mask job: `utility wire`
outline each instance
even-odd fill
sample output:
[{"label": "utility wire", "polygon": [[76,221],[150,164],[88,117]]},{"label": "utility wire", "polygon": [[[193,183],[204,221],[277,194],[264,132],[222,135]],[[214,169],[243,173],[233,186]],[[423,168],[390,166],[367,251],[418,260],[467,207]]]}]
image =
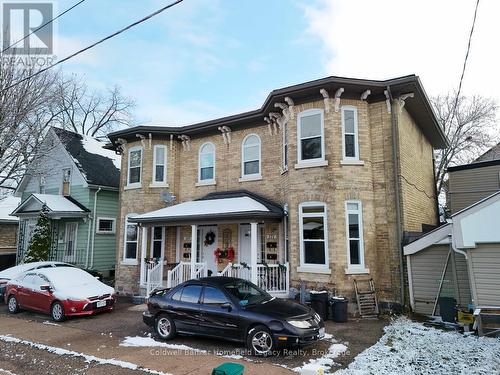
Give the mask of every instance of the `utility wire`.
[{"label": "utility wire", "polygon": [[452,115],[451,119],[452,121],[455,116],[456,112],[460,95],[465,72],[471,45],[471,42],[475,26],[478,8],[480,0],[477,0],[476,2],[473,20],[469,36],[467,48],[460,79],[457,93],[454,106]]},{"label": "utility wire", "polygon": [[66,10],[37,28],[22,38],[18,40],[1,51],[2,54],[6,51],[19,43],[46,26],[52,23],[56,20],[76,7],[85,1],[86,0],[81,0]]},{"label": "utility wire", "polygon": [[153,17],[178,4],[184,0],[177,0],[163,7],[143,18],[109,35],[86,47],[45,68],[40,70],[36,72],[31,75],[17,81],[1,90],[0,93],[10,89],[21,83],[34,77],[56,66],[61,64],[82,53],[93,48],[98,45],[128,30],[148,20]]}]

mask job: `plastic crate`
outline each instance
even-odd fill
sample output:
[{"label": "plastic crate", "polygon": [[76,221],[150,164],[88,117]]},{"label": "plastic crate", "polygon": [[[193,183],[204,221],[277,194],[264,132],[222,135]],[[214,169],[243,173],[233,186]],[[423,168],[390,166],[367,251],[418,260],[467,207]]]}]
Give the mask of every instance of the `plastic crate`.
[{"label": "plastic crate", "polygon": [[244,366],[240,364],[236,363],[227,362],[217,367],[212,370],[212,375],[242,375],[244,372]]}]

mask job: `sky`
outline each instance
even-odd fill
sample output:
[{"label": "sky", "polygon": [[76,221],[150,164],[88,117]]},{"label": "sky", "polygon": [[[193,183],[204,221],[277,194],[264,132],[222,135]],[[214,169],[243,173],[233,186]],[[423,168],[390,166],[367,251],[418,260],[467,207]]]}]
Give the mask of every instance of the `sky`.
[{"label": "sky", "polygon": [[[83,75],[90,86],[99,90],[118,85],[123,93],[136,101],[135,115],[138,123],[173,126],[189,124],[258,108],[271,90],[331,75],[375,79],[386,79],[413,73],[419,75],[429,95],[444,94],[457,88],[465,53],[476,0],[308,0],[185,0],[179,5],[62,65],[65,72]],[[56,54],[60,59],[167,4],[170,1],[144,0],[87,0],[79,6],[59,19],[56,34]],[[464,95],[479,94],[500,100],[500,75],[496,72],[500,64],[500,50],[498,46],[500,2],[496,0],[482,0],[479,6],[476,26],[463,87]],[[69,8],[76,0],[61,0],[57,3],[58,13]]]}]

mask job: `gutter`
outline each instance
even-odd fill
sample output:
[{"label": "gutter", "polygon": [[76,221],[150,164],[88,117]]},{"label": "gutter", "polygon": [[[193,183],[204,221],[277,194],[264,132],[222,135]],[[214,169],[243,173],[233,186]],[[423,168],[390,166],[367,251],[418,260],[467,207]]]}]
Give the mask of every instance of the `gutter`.
[{"label": "gutter", "polygon": [[401,199],[401,195],[399,183],[400,174],[399,167],[400,169],[399,156],[399,140],[397,130],[397,112],[398,108],[394,105],[394,101],[389,84],[386,89],[389,94],[389,97],[391,101],[391,127],[393,140],[392,145],[392,149],[394,164],[394,177],[396,206],[397,241],[400,272],[400,302],[403,306],[405,301],[404,284],[403,252],[402,245],[403,241],[402,226]]},{"label": "gutter", "polygon": [[100,191],[101,191],[101,187],[99,187],[94,196],[93,218],[93,222],[92,224],[93,228],[92,233],[92,246],[90,262],[90,268],[92,268],[94,263],[94,254],[95,240],[96,224],[96,220],[97,212],[96,214],[97,202],[97,196]]}]

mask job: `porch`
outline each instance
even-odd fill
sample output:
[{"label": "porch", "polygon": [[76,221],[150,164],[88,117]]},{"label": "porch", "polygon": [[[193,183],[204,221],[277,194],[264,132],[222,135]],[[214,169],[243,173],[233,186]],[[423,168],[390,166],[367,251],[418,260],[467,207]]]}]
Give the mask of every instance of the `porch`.
[{"label": "porch", "polygon": [[284,236],[283,210],[280,206],[261,197],[247,192],[227,192],[223,193],[213,193],[197,201],[185,202],[128,219],[139,226],[140,248],[140,285],[145,296],[158,287],[171,288],[189,279],[213,276],[226,276],[243,278],[252,282],[276,297],[287,297],[289,290],[289,273]]}]

